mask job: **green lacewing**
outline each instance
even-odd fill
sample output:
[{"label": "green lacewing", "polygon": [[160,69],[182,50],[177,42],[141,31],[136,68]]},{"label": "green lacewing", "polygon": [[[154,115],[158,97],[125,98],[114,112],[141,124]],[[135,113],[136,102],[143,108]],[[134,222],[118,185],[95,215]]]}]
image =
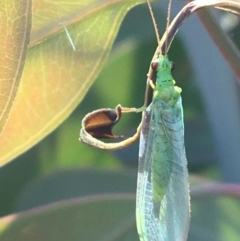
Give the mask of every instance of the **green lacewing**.
[{"label": "green lacewing", "polygon": [[[169,60],[167,55],[159,52],[151,64],[152,69],[156,71],[157,75],[155,84],[150,80],[148,80],[150,85],[153,89],[153,96],[152,103],[147,107],[144,118],[140,138],[139,161],[138,171],[136,216],[137,218],[137,227],[139,235],[141,241],[183,241],[187,239],[190,215],[188,175],[184,141],[183,107],[180,94],[182,90],[176,86],[172,75],[173,63]],[[155,23],[154,24],[158,40],[160,42]],[[148,1],[151,16],[153,17],[152,10]]]},{"label": "green lacewing", "polygon": [[[167,53],[167,42],[164,55],[161,50],[160,39],[151,7],[149,1],[147,0],[159,45],[157,53],[151,64],[152,71],[156,71],[156,82],[152,81],[149,74],[148,82],[148,86],[153,89],[153,96],[152,101],[148,106],[139,109],[117,106],[116,110],[108,109],[103,109],[92,112],[85,117],[82,122],[82,128],[80,134],[80,140],[88,144],[95,146],[99,148],[112,150],[121,148],[131,144],[140,136],[139,159],[137,186],[136,217],[138,234],[141,241],[186,241],[189,227],[190,213],[188,175],[184,141],[183,108],[181,98],[181,88],[177,87],[172,76],[173,64],[168,58]],[[134,136],[118,143],[104,143],[94,138],[113,138],[118,137],[112,134],[112,128],[119,120],[122,112],[134,112],[144,111],[142,123],[137,132]],[[166,42],[168,38],[168,32],[171,4],[171,0],[169,3],[166,36]]]}]

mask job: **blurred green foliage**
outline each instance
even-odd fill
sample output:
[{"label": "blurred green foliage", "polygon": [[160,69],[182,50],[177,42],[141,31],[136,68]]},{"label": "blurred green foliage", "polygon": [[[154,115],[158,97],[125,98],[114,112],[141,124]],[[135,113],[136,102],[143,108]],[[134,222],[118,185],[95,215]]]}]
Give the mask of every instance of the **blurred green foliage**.
[{"label": "blurred green foliage", "polygon": [[[129,107],[141,107],[143,103],[146,80],[146,76],[152,56],[156,47],[156,41],[150,17],[146,6],[142,5],[131,10],[123,22],[122,26],[108,61],[92,87],[80,105],[62,125],[37,145],[14,161],[0,169],[0,212],[1,216],[70,198],[85,197],[89,195],[119,193],[134,193],[136,188],[136,182],[138,151],[138,143],[126,149],[113,152],[98,150],[78,142],[81,121],[85,114],[99,108],[113,108],[118,104]],[[218,168],[214,161],[215,156],[212,137],[206,119],[204,106],[194,78],[194,63],[190,63],[187,48],[180,38],[176,38],[168,56],[175,62],[174,78],[183,90],[182,95],[185,115],[186,137],[186,147],[190,172],[218,178]],[[216,200],[194,200],[192,208],[192,223],[190,231],[189,241],[198,241],[238,240],[239,217],[233,218],[231,214],[239,213],[239,203],[232,200],[220,199]],[[129,221],[128,232],[122,234],[114,240],[130,240],[129,236],[137,240],[134,216],[134,197],[126,200],[128,210],[125,206],[125,201],[121,202],[123,206],[119,210],[124,210],[129,214]],[[87,226],[84,221],[91,211],[91,215],[103,215],[98,200],[92,209],[88,206],[83,206],[88,202],[78,205],[81,220],[77,219],[71,224],[76,233]],[[126,136],[133,134],[141,118],[141,114],[130,114],[124,116],[115,132]],[[112,207],[109,212],[113,221],[119,218],[118,205]],[[164,29],[166,16],[158,13],[157,20],[160,29]],[[89,225],[94,225],[87,231],[91,234],[92,230],[102,232],[96,228],[99,224],[99,219],[95,223],[88,219]],[[21,230],[21,226],[13,226],[12,232]],[[37,213],[37,222],[42,223],[41,214]],[[67,206],[62,211],[67,213],[72,206]],[[82,240],[96,240],[86,235]],[[108,208],[110,204],[103,204],[101,208]],[[31,215],[24,220],[31,223]],[[3,240],[8,240],[8,232]],[[81,225],[78,231],[77,220]],[[70,240],[79,240],[77,236]],[[70,211],[74,215],[75,209]],[[116,224],[119,229],[122,225]],[[59,226],[63,225],[59,220]],[[84,209],[89,211],[84,213]],[[57,234],[61,236],[61,231]],[[54,221],[58,220],[57,216]]]},{"label": "blurred green foliage", "polygon": [[[56,130],[29,151],[5,166],[0,171],[1,183],[6,183],[11,181],[12,188],[8,185],[1,186],[0,200],[1,204],[0,209],[1,216],[9,213],[13,212],[16,200],[19,195],[26,184],[37,178],[50,173],[58,169],[85,167],[115,169],[133,167],[137,173],[138,148],[138,144],[120,151],[113,152],[109,152],[92,148],[83,144],[78,141],[82,118],[87,113],[99,108],[114,108],[119,102],[124,106],[142,107],[144,99],[144,94],[146,82],[146,74],[148,70],[151,59],[156,47],[156,40],[148,10],[145,4],[132,9],[124,20],[110,57],[103,70],[93,85],[80,105],[64,123]],[[169,55],[175,64],[174,76],[178,84],[183,90],[183,96],[186,130],[188,136],[188,124],[195,125],[203,114],[203,109],[196,85],[193,78],[193,73],[194,67],[189,62],[186,48],[179,38],[177,38],[170,51]],[[137,126],[141,119],[141,114],[129,114],[124,116],[116,130],[117,133],[128,135],[133,134]],[[164,29],[166,16],[158,14],[157,19],[159,25],[159,29]],[[195,168],[190,157],[189,162],[190,167]],[[204,140],[208,140],[209,136],[203,136]],[[137,16],[144,16],[140,20]]]}]

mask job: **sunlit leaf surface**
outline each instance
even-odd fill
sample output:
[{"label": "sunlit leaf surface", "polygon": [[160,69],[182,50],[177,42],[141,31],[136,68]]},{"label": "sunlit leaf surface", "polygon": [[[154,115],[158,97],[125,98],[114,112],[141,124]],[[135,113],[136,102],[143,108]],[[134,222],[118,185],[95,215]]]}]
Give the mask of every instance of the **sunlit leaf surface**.
[{"label": "sunlit leaf surface", "polygon": [[19,84],[23,68],[30,36],[31,20],[31,0],[0,0],[0,34],[1,38],[0,51],[0,134],[6,122],[10,112]]},{"label": "sunlit leaf surface", "polygon": [[[84,1],[53,1],[39,0],[35,2],[33,10],[33,29],[31,45],[32,46],[28,53],[22,80],[10,118],[2,135],[0,141],[0,163],[3,164],[25,151],[49,133],[68,116],[79,103],[89,88],[102,67],[118,31],[121,21],[129,8],[141,0],[124,1],[126,0]],[[76,142],[78,137],[78,133],[76,133]],[[70,42],[68,35],[72,38]],[[73,48],[71,41],[75,44]]]}]

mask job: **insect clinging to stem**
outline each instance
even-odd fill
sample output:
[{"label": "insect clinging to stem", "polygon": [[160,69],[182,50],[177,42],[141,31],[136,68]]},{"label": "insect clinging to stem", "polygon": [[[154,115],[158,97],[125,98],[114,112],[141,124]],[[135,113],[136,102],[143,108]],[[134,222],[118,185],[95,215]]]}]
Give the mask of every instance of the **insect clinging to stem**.
[{"label": "insect clinging to stem", "polygon": [[[187,239],[190,213],[189,208],[189,191],[187,165],[185,152],[184,139],[183,111],[181,97],[181,88],[175,86],[175,81],[172,76],[173,63],[168,58],[167,53],[167,39],[165,44],[164,55],[162,52],[160,44],[160,39],[149,0],[147,0],[158,42],[158,52],[151,64],[152,69],[156,72],[156,83],[154,84],[152,80],[148,79],[149,84],[153,90],[153,97],[152,102],[147,108],[144,115],[140,138],[139,163],[138,169],[137,196],[136,212],[138,233],[141,241],[183,241]],[[171,0],[168,9],[168,17],[167,21],[166,34],[168,34],[168,29],[170,18]]]},{"label": "insect clinging to stem", "polygon": [[[181,96],[181,88],[175,85],[175,81],[172,76],[173,64],[167,57],[168,46],[172,40],[169,28],[170,24],[170,13],[172,1],[169,1],[167,22],[166,27],[165,40],[164,45],[160,39],[150,3],[150,0],[147,0],[157,38],[158,48],[152,62],[147,82],[147,94],[150,87],[153,91],[152,103],[148,104],[148,95],[145,99],[144,107],[138,109],[134,108],[124,108],[118,105],[115,110],[111,109],[101,109],[86,115],[82,122],[82,128],[80,132],[80,140],[85,143],[103,149],[114,150],[122,148],[131,144],[140,137],[136,205],[136,220],[139,237],[141,241],[186,241],[189,227],[190,212],[188,175],[184,141],[183,110]],[[113,138],[117,137],[112,133],[112,128],[120,119],[121,113],[132,112],[139,112],[143,111],[142,121],[135,135],[125,140],[115,143],[105,143],[95,138]],[[156,74],[156,81],[153,81],[151,78],[153,70]]]}]

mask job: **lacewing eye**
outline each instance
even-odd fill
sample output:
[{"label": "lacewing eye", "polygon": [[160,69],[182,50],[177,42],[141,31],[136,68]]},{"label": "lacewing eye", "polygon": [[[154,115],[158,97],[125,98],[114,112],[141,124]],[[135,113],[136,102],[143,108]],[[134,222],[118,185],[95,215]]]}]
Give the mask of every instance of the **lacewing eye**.
[{"label": "lacewing eye", "polygon": [[171,63],[171,70],[172,72],[175,68],[175,65],[172,61]]},{"label": "lacewing eye", "polygon": [[157,61],[153,61],[151,64],[152,69],[156,71],[158,70],[158,67],[159,65]]}]

